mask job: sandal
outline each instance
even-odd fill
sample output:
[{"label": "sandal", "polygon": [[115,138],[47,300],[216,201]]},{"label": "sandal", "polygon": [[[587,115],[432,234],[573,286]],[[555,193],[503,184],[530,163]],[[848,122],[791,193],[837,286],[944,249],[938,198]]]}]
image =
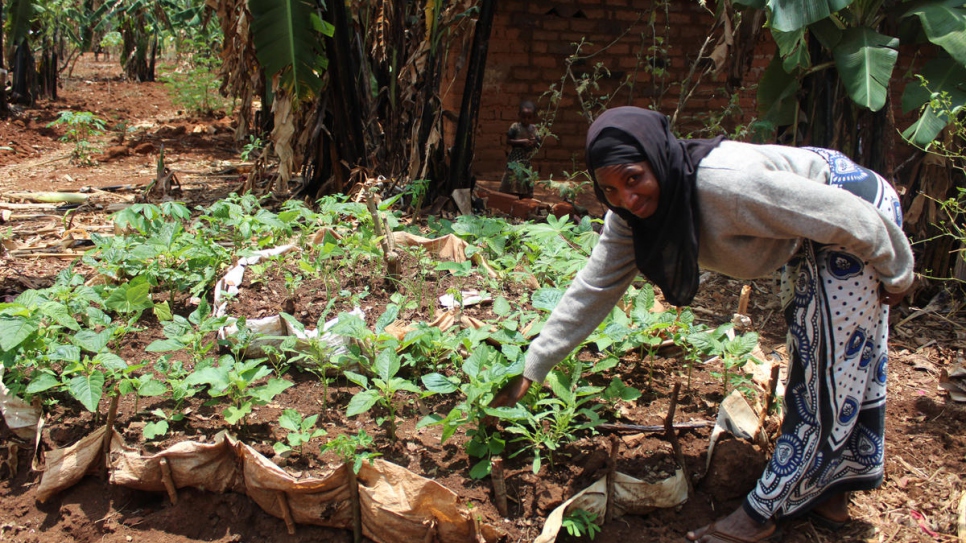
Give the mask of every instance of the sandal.
[{"label": "sandal", "polygon": [[[715,523],[713,521],[701,537],[708,536],[727,543],[761,543],[776,542],[780,541],[782,536],[781,532],[776,525],[772,531],[767,534],[763,534],[751,539],[733,535],[718,530]],[[693,542],[693,540],[686,538],[687,541]]]},{"label": "sandal", "polygon": [[810,511],[806,516],[813,526],[821,528],[831,532],[837,532],[849,524],[852,520],[851,518],[841,521],[837,521],[827,517],[815,511]]}]

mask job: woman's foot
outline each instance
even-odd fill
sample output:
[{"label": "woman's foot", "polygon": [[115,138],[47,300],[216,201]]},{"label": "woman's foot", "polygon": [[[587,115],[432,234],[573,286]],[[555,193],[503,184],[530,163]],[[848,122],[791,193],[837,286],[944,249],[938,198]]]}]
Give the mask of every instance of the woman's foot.
[{"label": "woman's foot", "polygon": [[777,527],[771,519],[762,525],[753,519],[744,511],[743,506],[738,509],[726,517],[718,520],[705,527],[695,531],[689,532],[686,536],[688,540],[701,543],[753,543],[766,540],[775,534]]},{"label": "woman's foot", "polygon": [[813,523],[830,530],[834,531],[840,529],[851,520],[848,510],[850,496],[848,492],[844,492],[836,495],[817,505],[810,511],[809,516]]}]

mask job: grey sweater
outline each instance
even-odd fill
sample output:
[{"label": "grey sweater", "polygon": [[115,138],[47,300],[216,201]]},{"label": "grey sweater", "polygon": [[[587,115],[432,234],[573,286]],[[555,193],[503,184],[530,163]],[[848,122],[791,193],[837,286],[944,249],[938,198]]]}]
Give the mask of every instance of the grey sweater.
[{"label": "grey sweater", "polygon": [[[806,239],[825,244],[841,245],[875,268],[886,291],[903,293],[913,282],[913,258],[909,242],[899,227],[871,204],[842,189],[827,184],[830,172],[825,159],[812,151],[776,145],[758,145],[725,141],[700,162],[696,181],[699,215],[699,266],[742,280],[766,276],[788,262]],[[611,212],[605,215],[603,231],[587,263],[579,273],[528,350],[524,376],[541,383],[552,368],[586,338],[604,319],[637,275],[631,229],[623,219]]]}]

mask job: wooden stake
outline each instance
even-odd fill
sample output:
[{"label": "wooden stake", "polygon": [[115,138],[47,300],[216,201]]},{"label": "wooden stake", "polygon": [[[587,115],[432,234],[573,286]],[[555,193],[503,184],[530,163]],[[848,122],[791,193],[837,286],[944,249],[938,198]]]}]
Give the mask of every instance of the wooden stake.
[{"label": "wooden stake", "polygon": [[277,497],[280,507],[287,529],[289,535],[294,535],[296,532],[296,525],[293,519],[287,498],[287,494],[284,492],[277,493]]},{"label": "wooden stake", "polygon": [[674,428],[673,420],[676,409],[676,405],[680,389],[680,382],[675,381],[667,415],[665,419],[665,434],[671,445],[678,463],[684,473],[688,489],[688,494],[689,498],[693,497],[694,493],[693,483],[689,475],[682,450]]},{"label": "wooden stake", "polygon": [[616,462],[619,454],[621,441],[617,436],[612,435],[610,438],[610,454],[607,462],[606,497],[606,503],[604,523],[606,524],[612,521],[616,513],[614,499],[616,480]]},{"label": "wooden stake", "polygon": [[172,504],[177,504],[178,498],[176,486],[173,480],[171,469],[167,458],[162,457],[160,460],[160,465],[162,476],[162,480]]},{"label": "wooden stake", "polygon": [[108,480],[111,468],[110,448],[114,430],[113,426],[115,422],[119,403],[120,395],[115,388],[108,412],[106,426],[106,431],[103,440],[102,449],[102,453],[104,457],[104,479]]},{"label": "wooden stake", "polygon": [[747,315],[748,308],[751,290],[750,285],[744,285],[741,290],[737,312],[739,314],[743,315]]},{"label": "wooden stake", "polygon": [[763,399],[763,407],[758,419],[759,435],[758,433],[759,445],[762,449],[766,449],[770,441],[764,427],[770,408],[772,402],[775,394],[780,371],[780,365],[774,362],[771,368],[768,386]]},{"label": "wooden stake", "polygon": [[381,238],[380,244],[384,253],[384,260],[386,264],[387,277],[389,280],[390,285],[396,285],[401,277],[400,266],[398,255],[395,250],[395,246],[391,231],[384,227],[383,221],[378,209],[378,200],[377,196],[371,194],[366,197],[366,203],[372,218],[376,235]]},{"label": "wooden stake", "polygon": [[361,506],[357,477],[354,471],[351,463],[345,463],[344,465],[347,470],[347,475],[350,494],[351,507],[353,530],[353,543],[361,543],[363,534],[362,531]]},{"label": "wooden stake", "polygon": [[[645,432],[655,433],[660,432],[666,432],[666,425],[644,425],[622,424],[601,424],[594,427],[598,430],[620,432],[624,431]],[[696,429],[714,426],[714,421],[696,421],[685,423],[675,423],[671,425],[675,430],[687,429]]]},{"label": "wooden stake", "polygon": [[507,498],[505,482],[505,476],[503,468],[503,462],[502,458],[498,456],[491,457],[491,482],[494,492],[494,504],[502,517],[507,518],[508,514]]},{"label": "wooden stake", "polygon": [[960,543],[966,543],[966,491],[964,491],[958,506],[958,536]]}]

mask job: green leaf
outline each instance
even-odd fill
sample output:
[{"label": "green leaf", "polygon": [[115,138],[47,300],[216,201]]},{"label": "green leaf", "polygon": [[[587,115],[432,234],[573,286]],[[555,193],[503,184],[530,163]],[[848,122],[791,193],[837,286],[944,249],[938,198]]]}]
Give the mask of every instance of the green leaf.
[{"label": "green leaf", "polygon": [[173,314],[167,301],[165,301],[159,304],[154,304],[153,309],[155,315],[160,322],[164,322],[172,320]]},{"label": "green leaf", "polygon": [[227,368],[210,366],[195,371],[185,379],[185,384],[190,385],[197,385],[202,384],[207,385],[216,393],[223,392],[230,384]]},{"label": "green leaf", "polygon": [[354,416],[366,412],[374,406],[379,399],[379,392],[375,390],[365,390],[352,397],[347,407],[347,416]]},{"label": "green leaf", "polygon": [[61,383],[57,377],[47,372],[38,372],[30,381],[26,388],[26,394],[36,394],[50,389],[60,385]]},{"label": "green leaf", "polygon": [[551,312],[563,296],[565,291],[561,289],[553,288],[540,288],[531,296],[531,302],[534,308]]},{"label": "green leaf", "polygon": [[285,379],[277,378],[270,378],[266,384],[256,388],[251,391],[251,397],[255,399],[258,403],[263,404],[271,402],[276,396],[295,384]]},{"label": "green leaf", "polygon": [[477,378],[481,372],[485,364],[489,357],[492,348],[487,345],[481,345],[477,347],[465,361],[462,367],[463,372],[472,378]]},{"label": "green leaf", "polygon": [[56,302],[48,302],[41,305],[41,313],[46,317],[51,319],[58,324],[71,330],[80,330],[80,326],[75,318],[71,313],[68,307],[64,304]]},{"label": "green leaf", "polygon": [[129,283],[118,286],[105,301],[104,307],[110,310],[123,315],[134,313],[138,313],[154,306],[153,302],[150,298],[150,291],[151,285],[143,275],[137,279]]},{"label": "green leaf", "polygon": [[68,390],[71,396],[78,400],[88,411],[96,412],[98,407],[99,402],[103,394],[103,389],[105,381],[105,377],[103,373],[99,371],[95,371],[88,375],[79,375],[71,379],[68,385]]},{"label": "green leaf", "polygon": [[776,54],[765,71],[758,85],[757,98],[759,112],[763,120],[775,126],[782,126],[794,124],[795,113],[798,107],[797,94],[800,87],[799,81],[784,70],[780,56]]},{"label": "green leaf", "polygon": [[840,44],[832,51],[838,73],[850,96],[855,103],[876,112],[884,106],[890,80],[898,55],[899,40],[893,37],[882,35],[867,27],[847,28]]},{"label": "green leaf", "polygon": [[928,40],[932,43],[941,47],[954,59],[961,65],[966,65],[966,11],[961,2],[957,2],[960,6],[948,5],[940,2],[921,5],[905,13],[902,17],[918,16]]},{"label": "green leaf", "polygon": [[112,329],[105,329],[100,332],[95,332],[88,329],[80,331],[73,335],[71,340],[73,344],[91,353],[98,353],[105,349],[112,336]]},{"label": "green leaf", "polygon": [[512,309],[511,305],[507,299],[503,296],[499,296],[493,301],[493,305],[492,310],[496,315],[501,317],[505,317],[511,313]]},{"label": "green leaf", "polygon": [[443,375],[439,373],[433,373],[429,374],[424,374],[421,378],[424,387],[429,391],[435,393],[446,394],[454,392],[457,390],[457,386]]},{"label": "green leaf", "polygon": [[282,455],[292,452],[292,447],[282,442],[277,442],[273,445],[273,449],[277,454]]},{"label": "green leaf", "polygon": [[113,372],[122,372],[130,367],[125,360],[116,354],[109,352],[100,352],[93,358],[93,362]]},{"label": "green leaf", "polygon": [[399,306],[395,304],[388,304],[383,313],[376,322],[375,329],[376,333],[380,333],[384,331],[385,327],[389,325],[397,319],[399,312]]},{"label": "green leaf", "polygon": [[374,369],[377,375],[387,382],[398,373],[400,366],[399,357],[393,348],[387,348],[379,352],[374,363]]},{"label": "green leaf", "polygon": [[312,16],[314,12],[311,4],[302,0],[249,0],[248,6],[252,16],[251,30],[258,60],[265,70],[266,76],[270,79],[277,74],[281,74],[281,87],[293,94],[299,100],[310,98],[321,88],[322,82],[317,71],[317,46],[320,40],[312,25]]},{"label": "green leaf", "polygon": [[[930,102],[934,94],[947,96],[950,102],[947,107],[952,111],[959,107],[966,107],[966,90],[961,83],[966,80],[966,67],[947,57],[940,57],[927,62],[920,73],[925,82],[914,81],[907,85],[902,96],[902,108],[905,113],[921,107]],[[932,142],[949,122],[949,111],[935,111],[931,106],[925,106],[919,120],[903,132],[903,137],[917,145],[924,146]]]},{"label": "green leaf", "polygon": [[852,4],[852,0],[768,0],[767,4],[771,11],[771,26],[780,31],[789,32],[798,30],[828,17],[832,14],[845,8]]},{"label": "green leaf", "polygon": [[164,382],[149,376],[149,378],[141,382],[137,389],[138,395],[144,397],[150,397],[163,395],[167,392],[168,388],[167,384]]},{"label": "green leaf", "polygon": [[469,474],[472,479],[482,479],[488,476],[491,471],[491,462],[489,458],[485,458],[475,464],[470,470]]},{"label": "green leaf", "polygon": [[229,405],[223,412],[224,420],[233,426],[246,417],[252,410],[252,402],[245,402],[238,408]]},{"label": "green leaf", "polygon": [[297,410],[291,409],[285,409],[279,418],[279,425],[283,428],[295,432],[301,430],[302,415]]},{"label": "green leaf", "polygon": [[368,388],[369,386],[368,380],[366,376],[347,370],[344,373],[345,377],[350,381],[364,388]]},{"label": "green leaf", "polygon": [[34,318],[13,317],[0,317],[0,347],[5,351],[11,351],[19,345],[32,334],[38,330],[38,320]]},{"label": "green leaf", "polygon": [[145,440],[150,441],[167,433],[169,428],[169,423],[165,420],[158,421],[154,421],[146,423],[142,431]]}]

